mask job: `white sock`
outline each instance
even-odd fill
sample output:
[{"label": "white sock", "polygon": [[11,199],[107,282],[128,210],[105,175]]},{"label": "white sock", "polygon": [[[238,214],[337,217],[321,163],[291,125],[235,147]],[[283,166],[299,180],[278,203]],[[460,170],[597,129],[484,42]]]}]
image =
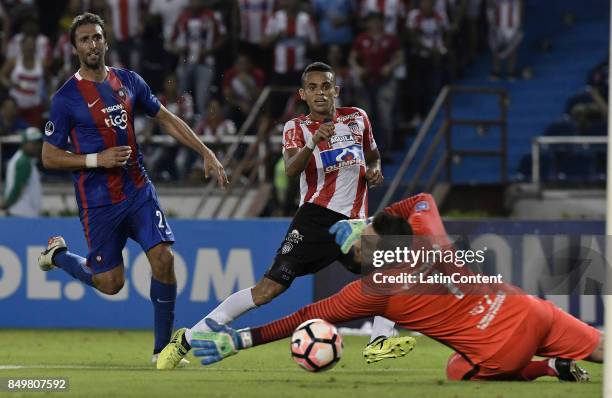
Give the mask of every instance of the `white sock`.
[{"label": "white sock", "polygon": [[185,338],[190,345],[193,332],[202,331],[210,331],[205,322],[205,318],[210,318],[221,324],[226,324],[232,321],[251,309],[256,307],[252,297],[251,288],[247,288],[232,294],[213,310],[190,329],[186,329]]},{"label": "white sock", "polygon": [[389,320],[383,317],[379,316],[375,316],[373,323],[371,336],[370,341],[371,343],[375,339],[380,336],[390,337],[394,335],[395,330],[394,329],[395,322]]}]

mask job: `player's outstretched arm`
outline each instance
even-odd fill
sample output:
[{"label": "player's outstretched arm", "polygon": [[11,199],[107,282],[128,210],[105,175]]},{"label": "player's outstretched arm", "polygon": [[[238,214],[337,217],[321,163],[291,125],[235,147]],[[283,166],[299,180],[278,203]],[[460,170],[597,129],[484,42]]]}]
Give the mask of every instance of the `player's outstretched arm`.
[{"label": "player's outstretched arm", "polygon": [[204,163],[204,168],[206,179],[210,176],[216,178],[220,186],[223,187],[228,184],[228,180],[224,168],[215,155],[199,138],[187,124],[181,119],[169,111],[162,105],[155,118],[159,123],[164,131],[175,138],[184,145],[192,149],[202,156]]}]

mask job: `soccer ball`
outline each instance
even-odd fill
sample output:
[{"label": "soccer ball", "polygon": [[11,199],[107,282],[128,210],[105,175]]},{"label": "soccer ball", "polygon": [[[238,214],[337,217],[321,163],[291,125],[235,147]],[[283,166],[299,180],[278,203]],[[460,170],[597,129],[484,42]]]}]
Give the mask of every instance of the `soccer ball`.
[{"label": "soccer ball", "polygon": [[307,371],[316,372],[331,369],[339,361],[342,354],[343,347],[342,338],[335,326],[321,319],[311,319],[298,326],[294,332],[291,339],[291,351],[292,357],[297,364]]}]

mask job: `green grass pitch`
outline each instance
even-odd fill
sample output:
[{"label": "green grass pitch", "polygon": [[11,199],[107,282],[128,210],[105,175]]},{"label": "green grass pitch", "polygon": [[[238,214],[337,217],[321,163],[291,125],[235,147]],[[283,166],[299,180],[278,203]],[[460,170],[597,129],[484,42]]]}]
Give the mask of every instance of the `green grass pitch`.
[{"label": "green grass pitch", "polygon": [[362,360],[361,353],[366,337],[346,337],[343,358],[335,368],[327,372],[314,374],[301,370],[290,358],[288,340],[248,350],[213,366],[203,367],[190,355],[191,364],[187,368],[171,371],[157,372],[149,362],[153,333],[146,331],[25,330],[0,330],[0,378],[13,377],[24,378],[69,377],[69,391],[60,393],[32,393],[0,392],[0,396],[9,398],[22,396],[137,397],[266,397],[313,397],[358,398],[414,397],[457,398],[600,397],[602,389],[602,366],[586,363],[582,363],[591,373],[592,381],[586,384],[564,383],[548,378],[529,383],[507,382],[448,382],[445,378],[444,368],[450,352],[448,348],[424,337],[419,337],[415,350],[406,357],[368,365]]}]

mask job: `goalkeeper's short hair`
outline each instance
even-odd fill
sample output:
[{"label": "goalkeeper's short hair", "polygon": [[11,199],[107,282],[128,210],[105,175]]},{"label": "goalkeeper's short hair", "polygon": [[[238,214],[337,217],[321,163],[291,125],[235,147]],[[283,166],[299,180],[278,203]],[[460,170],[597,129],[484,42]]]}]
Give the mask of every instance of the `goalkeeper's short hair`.
[{"label": "goalkeeper's short hair", "polygon": [[372,223],[373,227],[377,234],[382,236],[387,235],[413,235],[413,231],[410,225],[404,218],[397,216],[384,212],[379,212],[374,218]]}]

